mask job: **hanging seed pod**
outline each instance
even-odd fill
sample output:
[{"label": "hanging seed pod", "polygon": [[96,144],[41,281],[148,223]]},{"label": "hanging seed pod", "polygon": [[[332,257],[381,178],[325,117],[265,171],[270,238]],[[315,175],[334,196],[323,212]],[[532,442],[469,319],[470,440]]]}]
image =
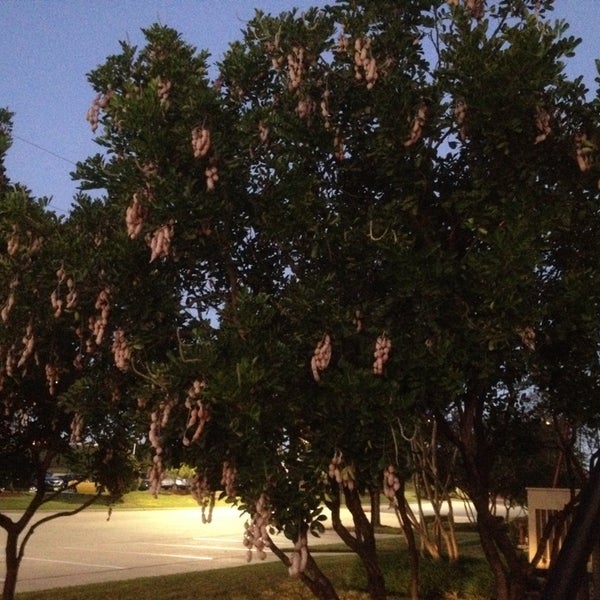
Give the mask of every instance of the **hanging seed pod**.
[{"label": "hanging seed pod", "polygon": [[373,56],[371,50],[371,39],[367,37],[362,38],[356,38],[354,46],[354,65],[355,79],[358,81],[364,81],[368,90],[373,88],[379,76],[376,59]]},{"label": "hanging seed pod", "polygon": [[141,193],[136,192],[133,195],[132,201],[126,210],[126,224],[128,236],[132,239],[136,238],[141,233],[148,211],[147,209],[140,200]]},{"label": "hanging seed pod", "polygon": [[520,337],[523,344],[529,351],[533,352],[536,348],[536,334],[534,328],[530,326],[525,327],[517,329],[517,332]]},{"label": "hanging seed pod", "polygon": [[583,133],[578,133],[575,137],[575,148],[577,164],[582,172],[586,172],[591,168],[593,161],[592,157],[593,157],[594,146],[588,139],[587,134]]},{"label": "hanging seed pod", "polygon": [[115,364],[118,369],[122,371],[128,371],[129,369],[131,357],[131,350],[126,339],[125,332],[120,328],[115,331],[113,340],[112,349]]},{"label": "hanging seed pod", "polygon": [[193,156],[196,158],[201,158],[206,156],[210,150],[211,146],[211,135],[210,130],[203,126],[193,128],[192,133],[192,142]]},{"label": "hanging seed pod", "polygon": [[206,168],[205,171],[206,183],[206,187],[207,191],[212,191],[214,190],[219,179],[218,169],[216,165],[213,165]]},{"label": "hanging seed pod", "polygon": [[401,484],[395,469],[394,465],[388,465],[384,472],[383,479],[383,493],[391,502],[395,502],[396,498],[396,492],[400,490]]},{"label": "hanging seed pod", "polygon": [[332,350],[331,343],[331,339],[329,334],[325,334],[318,343],[314,351],[311,361],[311,368],[313,376],[316,382],[320,382],[320,372],[324,371],[330,363]]},{"label": "hanging seed pod", "polygon": [[550,125],[551,119],[550,114],[545,108],[537,106],[536,111],[536,117],[535,119],[536,129],[538,133],[535,139],[534,143],[537,144],[545,141],[548,136],[552,130]]},{"label": "hanging seed pod", "polygon": [[391,341],[384,333],[377,338],[375,346],[375,350],[373,354],[374,358],[373,369],[374,374],[379,375],[383,374],[383,368],[389,359],[389,355],[391,350]]},{"label": "hanging seed pod", "polygon": [[11,234],[7,241],[7,253],[11,256],[15,255],[18,250],[20,246],[20,239],[17,227],[13,224]]},{"label": "hanging seed pod", "polygon": [[418,108],[416,116],[414,117],[412,126],[409,138],[404,142],[404,146],[408,147],[412,146],[418,142],[422,135],[423,127],[425,123],[428,110],[426,104],[422,103]]}]

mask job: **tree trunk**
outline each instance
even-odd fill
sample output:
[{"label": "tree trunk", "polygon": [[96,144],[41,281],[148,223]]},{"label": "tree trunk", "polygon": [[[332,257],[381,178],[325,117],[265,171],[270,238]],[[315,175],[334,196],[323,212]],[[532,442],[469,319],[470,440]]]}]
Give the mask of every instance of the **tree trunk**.
[{"label": "tree trunk", "polygon": [[600,600],[600,541],[596,541],[592,555],[592,584],[593,592],[590,600]]},{"label": "tree trunk", "polygon": [[[304,571],[298,574],[299,578],[310,590],[314,596],[320,600],[339,600],[339,597],[329,578],[323,573],[313,558],[311,553],[309,552],[306,566]],[[291,565],[290,559],[270,538],[269,547],[271,550],[288,569]]]},{"label": "tree trunk", "polygon": [[14,600],[16,591],[16,587],[20,562],[18,551],[18,541],[19,533],[16,527],[7,529],[7,537],[5,549],[5,563],[6,571],[3,588],[2,600]]},{"label": "tree trunk", "polygon": [[339,600],[339,597],[329,578],[323,573],[314,560],[311,553],[309,553],[308,559],[305,571],[300,575],[301,579],[319,600]]},{"label": "tree trunk", "polygon": [[367,584],[371,600],[385,600],[387,595],[382,571],[379,565],[377,556],[374,529],[363,509],[360,496],[356,490],[350,490],[344,486],[344,494],[346,506],[352,515],[355,529],[354,535],[342,524],[340,516],[340,493],[333,483],[332,501],[327,503],[331,511],[333,528],[342,540],[353,552],[357,554],[365,569],[367,577]]},{"label": "tree trunk", "polygon": [[385,584],[382,572],[378,561],[374,529],[364,511],[359,493],[355,490],[350,490],[344,486],[344,493],[346,505],[352,515],[355,528],[355,537],[357,541],[357,552],[367,572],[368,589],[372,600],[385,600],[386,596]]},{"label": "tree trunk", "polygon": [[409,597],[413,600],[419,600],[418,590],[419,588],[419,552],[417,546],[412,524],[407,509],[407,501],[405,495],[405,483],[404,479],[400,479],[400,488],[396,493],[397,507],[400,523],[404,533],[407,543],[409,558],[410,579],[409,586]]},{"label": "tree trunk", "polygon": [[600,461],[596,461],[591,470],[588,482],[581,493],[579,502],[560,551],[550,567],[547,580],[542,595],[542,600],[567,600],[575,597],[582,584],[586,579],[586,565],[598,537],[598,532],[600,528]]},{"label": "tree trunk", "polygon": [[486,438],[486,430],[483,421],[484,394],[480,394],[475,390],[463,399],[463,405],[457,433],[445,420],[441,414],[436,415],[442,430],[448,439],[458,447],[464,470],[464,488],[473,504],[477,517],[477,527],[483,551],[494,576],[495,588],[494,600],[521,600],[526,597],[529,574],[529,564],[510,539],[508,528],[504,521],[495,517],[490,510],[490,491],[489,480],[493,464],[493,450]]},{"label": "tree trunk", "polygon": [[371,523],[373,527],[381,527],[381,505],[380,490],[378,486],[374,486],[369,489],[371,508]]}]

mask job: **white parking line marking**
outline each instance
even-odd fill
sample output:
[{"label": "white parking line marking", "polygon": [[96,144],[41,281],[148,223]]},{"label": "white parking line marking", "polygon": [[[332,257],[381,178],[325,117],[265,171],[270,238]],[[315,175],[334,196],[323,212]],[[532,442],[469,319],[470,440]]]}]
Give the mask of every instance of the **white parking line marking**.
[{"label": "white parking line marking", "polygon": [[92,563],[86,562],[79,562],[56,559],[43,558],[27,556],[23,556],[24,560],[36,561],[41,562],[48,562],[74,565],[81,566],[100,567],[110,569],[118,569],[116,570],[126,569],[126,567],[112,565]]},{"label": "white parking line marking", "polygon": [[236,547],[232,546],[222,546],[199,544],[175,544],[161,543],[155,542],[157,543],[150,543],[150,545],[180,548],[195,548],[205,550],[231,550],[237,552],[243,552],[245,551],[241,544],[236,544]]},{"label": "white parking line marking", "polygon": [[[109,553],[113,555],[121,554],[128,555],[149,556],[177,558],[184,558],[182,559],[209,561],[214,557],[189,554],[159,553],[140,551],[112,550],[93,549],[95,553]],[[64,547],[65,549],[76,550],[80,550],[80,548],[70,547]],[[128,567],[118,567],[123,569]]]}]

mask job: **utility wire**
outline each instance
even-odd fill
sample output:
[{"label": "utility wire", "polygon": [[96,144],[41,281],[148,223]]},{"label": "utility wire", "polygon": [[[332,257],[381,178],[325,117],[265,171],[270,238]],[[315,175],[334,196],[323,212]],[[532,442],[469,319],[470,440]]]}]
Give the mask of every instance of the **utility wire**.
[{"label": "utility wire", "polygon": [[[11,137],[42,151],[56,158],[72,165],[77,166],[77,163],[46,148],[38,144],[33,142],[11,132]],[[68,214],[68,210],[55,204],[51,202],[48,205],[49,207],[54,209],[58,212],[64,214]]]},{"label": "utility wire", "polygon": [[12,137],[21,141],[36,148],[70,164],[76,166],[77,163],[58,154],[40,145],[30,141],[18,135],[11,134],[11,138]]}]

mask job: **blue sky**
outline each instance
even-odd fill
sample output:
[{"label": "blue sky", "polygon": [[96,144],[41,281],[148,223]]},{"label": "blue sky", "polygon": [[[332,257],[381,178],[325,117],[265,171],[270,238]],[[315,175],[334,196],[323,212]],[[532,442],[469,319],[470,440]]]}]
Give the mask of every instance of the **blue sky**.
[{"label": "blue sky", "polygon": [[[127,40],[134,44],[143,45],[142,28],[156,22],[172,27],[181,33],[184,40],[200,49],[210,50],[214,61],[218,60],[231,42],[239,38],[241,29],[257,8],[274,14],[295,7],[322,6],[328,2],[319,0],[0,0],[0,107],[7,107],[14,112],[14,142],[6,161],[9,177],[28,186],[36,196],[52,196],[51,208],[60,213],[67,212],[77,186],[68,176],[75,163],[98,151],[85,116],[94,95],[85,75],[104,61],[108,55],[120,52],[118,40]],[[556,0],[555,17],[567,20],[571,25],[570,33],[583,39],[577,55],[568,65],[569,74],[584,74],[588,86],[595,90],[595,58],[600,59],[600,0]]]}]

